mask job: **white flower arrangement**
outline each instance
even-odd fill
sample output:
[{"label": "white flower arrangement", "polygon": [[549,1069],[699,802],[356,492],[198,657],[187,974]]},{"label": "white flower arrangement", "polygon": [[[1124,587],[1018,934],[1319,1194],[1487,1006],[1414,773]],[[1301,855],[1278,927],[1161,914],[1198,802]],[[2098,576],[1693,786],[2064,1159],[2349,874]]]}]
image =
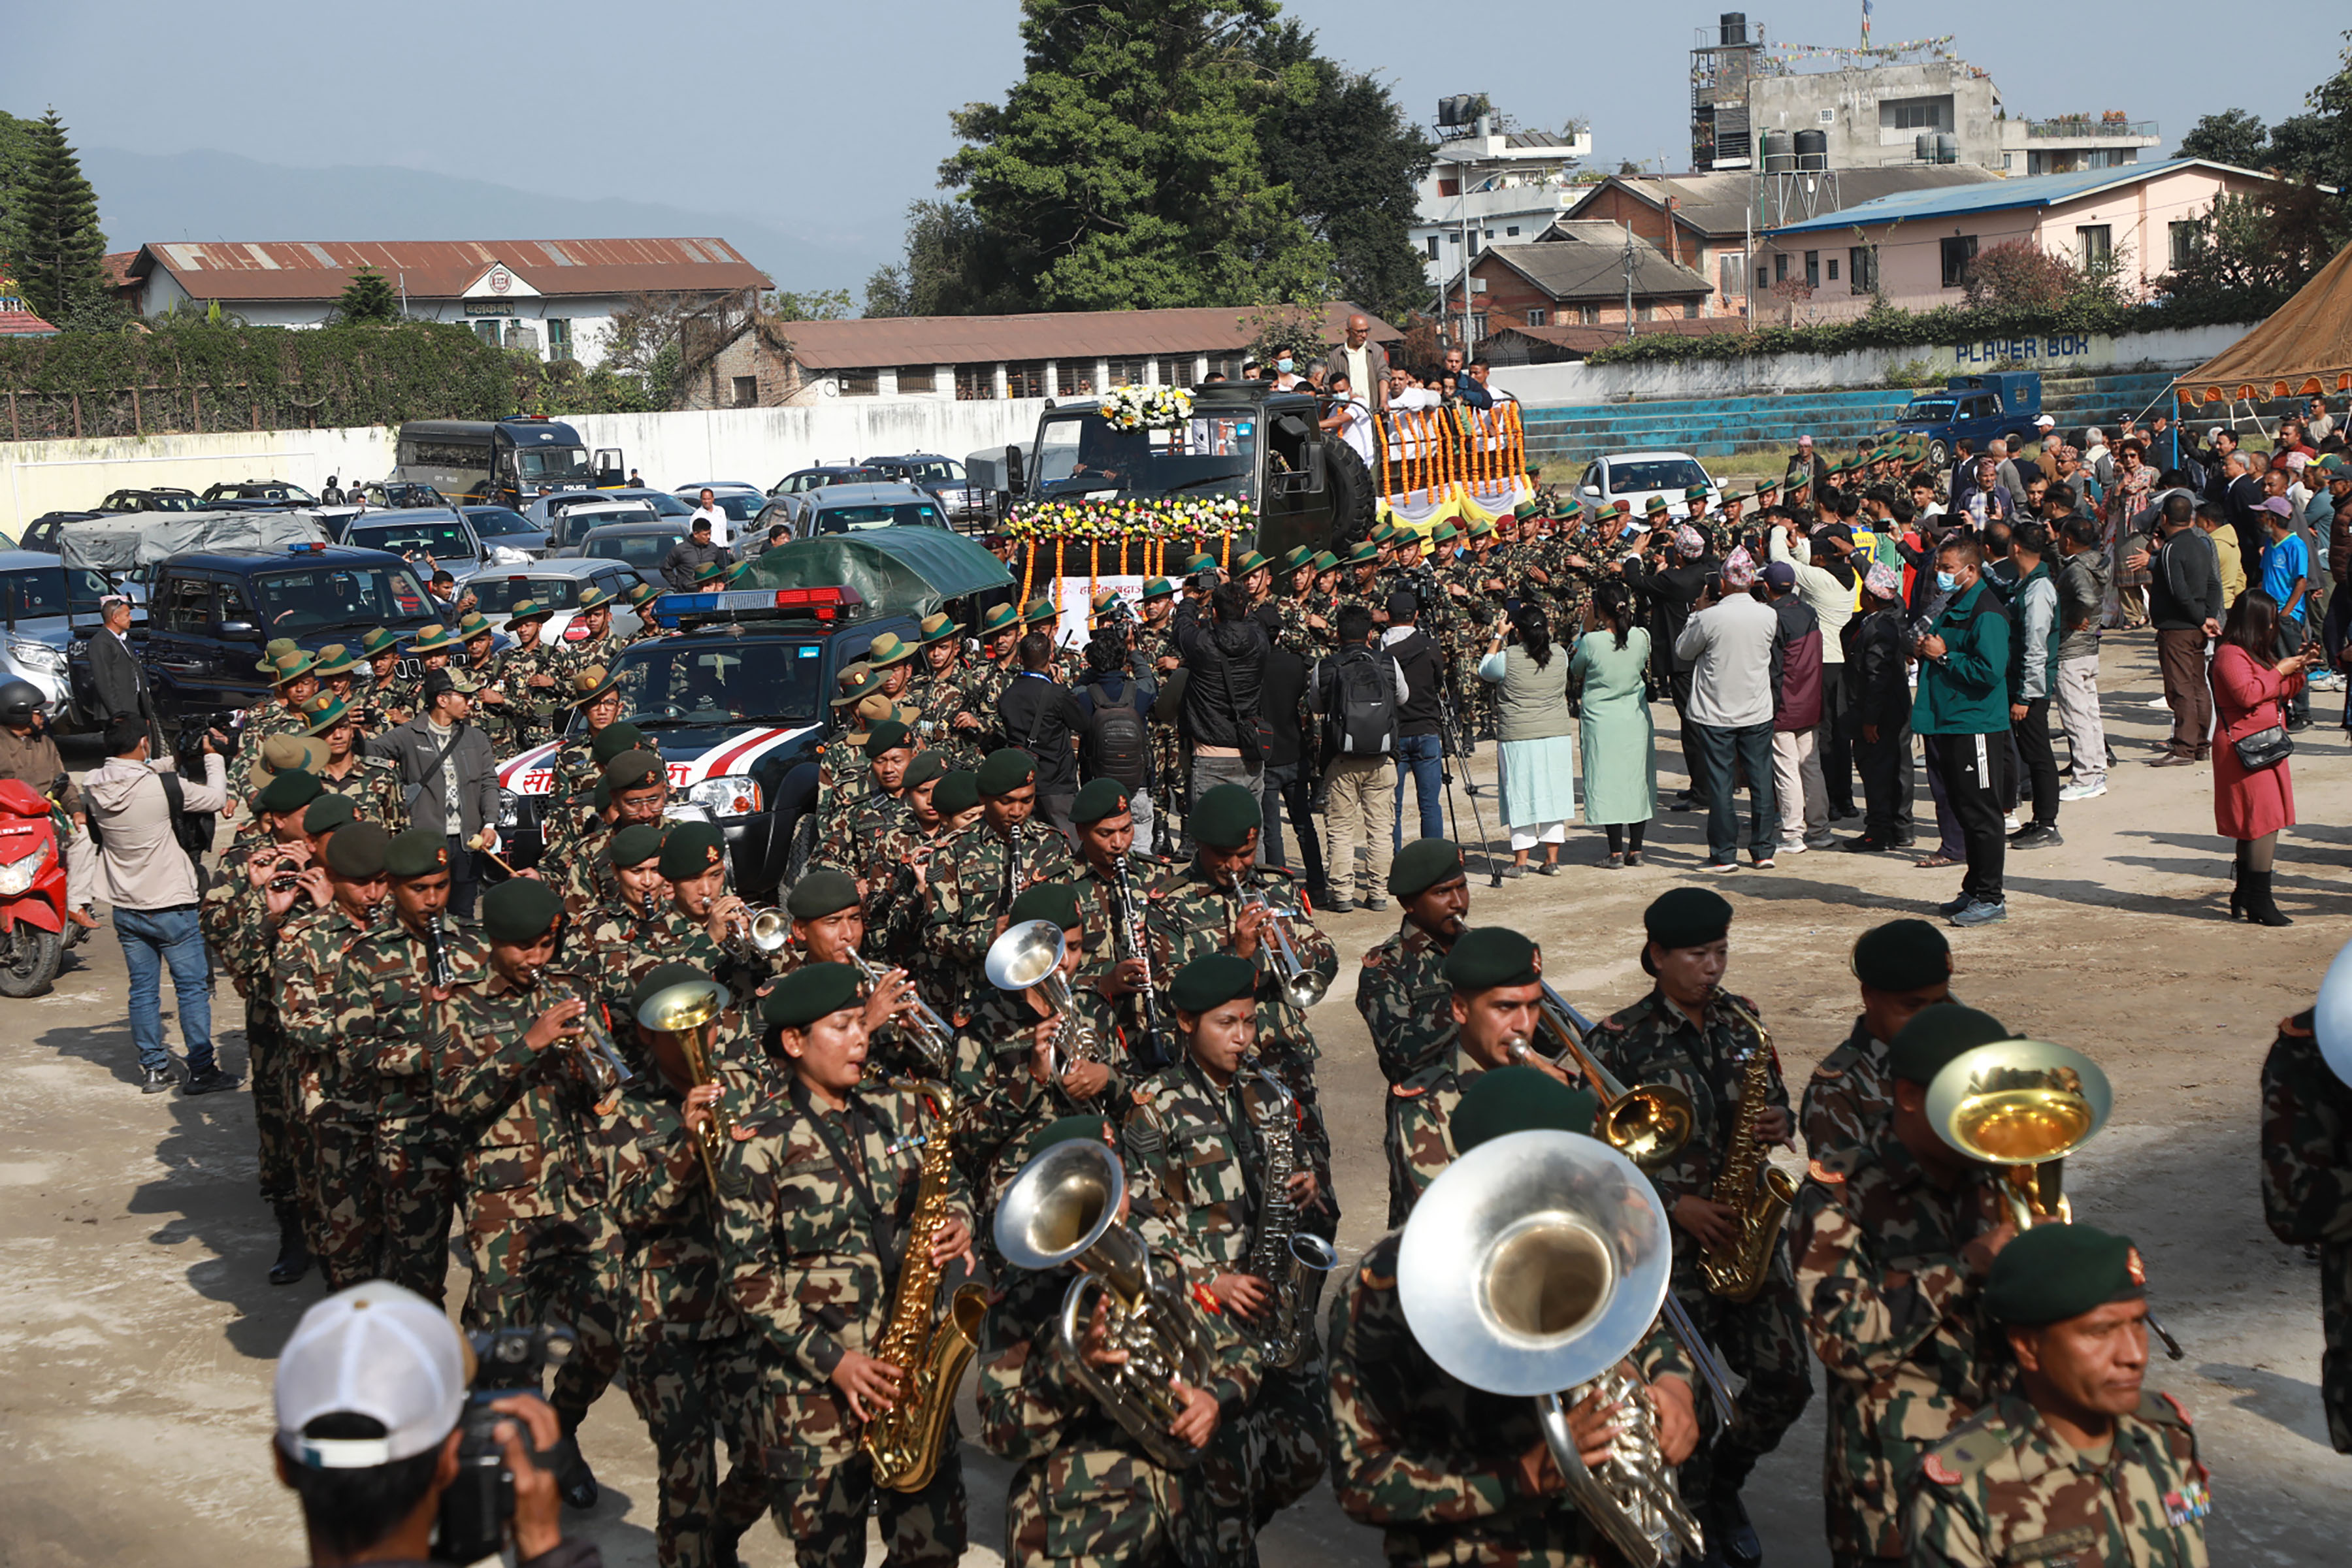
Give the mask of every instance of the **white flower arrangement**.
[{"label": "white flower arrangement", "polygon": [[1116,428],[1123,430],[1175,428],[1191,417],[1192,401],[1189,392],[1174,387],[1145,387],[1128,384],[1112,389],[1098,403],[1099,414]]}]

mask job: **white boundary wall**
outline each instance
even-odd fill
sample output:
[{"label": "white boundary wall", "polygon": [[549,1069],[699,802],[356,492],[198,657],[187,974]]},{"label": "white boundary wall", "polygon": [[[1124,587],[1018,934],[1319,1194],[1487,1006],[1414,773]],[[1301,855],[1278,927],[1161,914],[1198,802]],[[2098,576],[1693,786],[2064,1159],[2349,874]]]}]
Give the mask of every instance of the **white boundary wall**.
[{"label": "white boundary wall", "polygon": [[[614,447],[656,487],[668,488],[705,479],[739,479],[768,487],[793,469],[820,463],[911,452],[932,452],[953,458],[1006,443],[1031,444],[1044,400],[963,401],[929,397],[836,399],[808,406],[574,417],[570,421],[591,448]],[[349,481],[383,479],[394,465],[394,432],[387,426],[332,429],[161,436],[0,444],[0,532],[17,537],[26,522],[51,510],[88,510],[117,489],[178,486],[199,490],[216,481],[274,477],[318,490],[331,473]]]}]

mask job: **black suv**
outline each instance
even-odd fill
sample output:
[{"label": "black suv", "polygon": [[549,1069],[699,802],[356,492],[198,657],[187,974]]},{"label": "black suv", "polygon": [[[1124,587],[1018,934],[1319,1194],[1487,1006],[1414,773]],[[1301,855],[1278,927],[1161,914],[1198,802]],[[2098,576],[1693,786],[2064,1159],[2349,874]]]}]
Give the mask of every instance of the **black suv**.
[{"label": "black suv", "polygon": [[277,479],[251,479],[243,481],[216,483],[205,489],[200,500],[205,510],[266,510],[316,506],[319,499],[302,487]]},{"label": "black suv", "polygon": [[183,488],[120,489],[109,494],[96,510],[103,513],[131,513],[154,511],[184,512],[205,510],[195,492]]},{"label": "black suv", "polygon": [[[440,619],[414,566],[389,552],[310,543],[278,551],[229,550],[175,555],[153,569],[146,626],[131,634],[148,671],[159,711],[167,721],[221,714],[249,706],[267,693],[269,685],[257,668],[265,642],[289,637],[309,650],[339,642],[354,647],[362,632],[379,624],[404,635]],[[87,639],[78,639],[68,651],[78,694],[89,689]],[[415,660],[404,657],[404,673],[414,674]]]}]

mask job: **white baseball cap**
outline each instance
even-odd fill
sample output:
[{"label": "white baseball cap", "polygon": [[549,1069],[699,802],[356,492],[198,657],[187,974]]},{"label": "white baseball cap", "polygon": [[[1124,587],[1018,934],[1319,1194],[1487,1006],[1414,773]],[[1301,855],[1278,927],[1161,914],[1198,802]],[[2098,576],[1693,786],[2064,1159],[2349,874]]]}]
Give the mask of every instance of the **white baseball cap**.
[{"label": "white baseball cap", "polygon": [[[306,1312],[280,1352],[273,1383],[278,1446],[289,1458],[310,1468],[333,1469],[374,1468],[414,1457],[438,1446],[456,1426],[467,1394],[467,1348],[441,1309],[403,1287],[378,1279],[352,1287],[318,1302]],[[340,1413],[372,1417],[386,1429],[383,1438],[329,1439],[304,1436],[302,1428],[322,1416]]]},{"label": "white baseball cap", "polygon": [[2055,422],[2053,417],[2045,414],[2037,417],[2034,423],[2038,427],[2046,429],[2054,427]]}]

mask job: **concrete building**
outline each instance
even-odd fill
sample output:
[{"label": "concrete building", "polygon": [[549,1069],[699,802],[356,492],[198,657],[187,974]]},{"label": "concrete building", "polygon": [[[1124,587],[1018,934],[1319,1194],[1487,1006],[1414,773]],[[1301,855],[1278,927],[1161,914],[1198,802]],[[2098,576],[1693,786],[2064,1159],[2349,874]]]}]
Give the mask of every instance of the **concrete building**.
[{"label": "concrete building", "polygon": [[770,279],[723,240],[710,238],[429,242],[159,242],[142,246],[122,268],[119,291],[140,315],[152,318],[178,307],[200,310],[212,301],[251,324],[302,327],[325,323],[353,275],[371,267],[391,283],[411,318],[466,324],[487,340],[554,359],[570,358],[592,367],[601,360],[614,317],[637,305],[686,300],[715,301],[771,288]]},{"label": "concrete building", "polygon": [[1769,255],[1775,276],[1802,275],[1825,290],[1849,287],[1859,274],[1897,305],[1916,309],[1954,303],[1961,297],[1969,264],[1982,249],[2021,240],[2082,263],[2116,262],[2127,290],[2142,297],[2184,257],[2198,218],[2222,194],[2243,195],[2280,183],[2268,175],[2200,160],[2178,161],[2015,179],[1890,195],[1770,231],[1759,251],[1759,275]]},{"label": "concrete building", "polygon": [[[1475,343],[1505,326],[1533,328],[1618,325],[1627,321],[1629,295],[1635,322],[1668,318],[1700,319],[1712,289],[1707,278],[1690,267],[1673,261],[1655,245],[1612,223],[1563,220],[1550,225],[1538,242],[1489,246],[1471,266],[1471,340]],[[1459,277],[1449,280],[1449,298],[1460,300]]]},{"label": "concrete building", "polygon": [[1572,136],[1543,131],[1495,132],[1487,121],[1439,145],[1429,174],[1418,184],[1416,222],[1411,230],[1412,242],[1423,254],[1425,275],[1433,289],[1460,275],[1465,250],[1474,258],[1486,245],[1529,241],[1573,205],[1584,187],[1570,179],[1580,162],[1591,154],[1591,132],[1580,127]]}]

